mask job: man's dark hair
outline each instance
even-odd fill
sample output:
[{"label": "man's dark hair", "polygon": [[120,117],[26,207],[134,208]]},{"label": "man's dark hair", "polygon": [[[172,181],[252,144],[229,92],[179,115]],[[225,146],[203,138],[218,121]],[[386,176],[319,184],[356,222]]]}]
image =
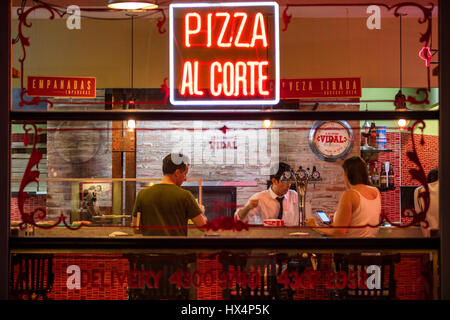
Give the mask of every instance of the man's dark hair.
[{"label": "man's dark hair", "polygon": [[291,167],[287,164],[283,162],[280,162],[271,167],[270,172],[271,173],[270,178],[270,180],[271,182],[274,177],[277,181],[279,181],[284,172],[292,170],[291,169]]},{"label": "man's dark hair", "polygon": [[430,170],[427,176],[427,182],[430,183],[434,182],[438,180],[438,169],[436,168],[434,168]]},{"label": "man's dark hair", "polygon": [[188,163],[188,157],[180,153],[172,153],[168,155],[167,155],[163,160],[162,170],[164,175],[168,174],[172,174],[178,169],[182,172],[186,171],[186,166]]},{"label": "man's dark hair", "polygon": [[345,160],[342,166],[347,177],[351,185],[355,185],[360,184],[370,185],[368,177],[367,166],[365,161],[361,157],[355,156]]}]

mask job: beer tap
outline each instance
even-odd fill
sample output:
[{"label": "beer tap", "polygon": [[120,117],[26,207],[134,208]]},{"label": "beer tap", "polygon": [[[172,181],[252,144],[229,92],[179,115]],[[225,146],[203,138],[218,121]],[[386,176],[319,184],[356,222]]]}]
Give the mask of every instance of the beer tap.
[{"label": "beer tap", "polygon": [[309,183],[315,183],[323,180],[322,179],[320,173],[314,165],[312,171],[308,167],[305,171],[301,165],[298,170],[294,172],[293,170],[288,171],[283,174],[282,179],[284,181],[294,183],[297,191],[298,196],[299,214],[299,225],[305,225],[306,221],[306,197],[307,187]]}]

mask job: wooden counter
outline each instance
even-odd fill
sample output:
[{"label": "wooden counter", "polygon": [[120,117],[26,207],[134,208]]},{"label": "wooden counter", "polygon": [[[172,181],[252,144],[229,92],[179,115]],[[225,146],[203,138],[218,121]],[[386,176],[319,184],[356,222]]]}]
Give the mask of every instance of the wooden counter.
[{"label": "wooden counter", "polygon": [[[188,228],[188,238],[294,238],[298,239],[307,238],[325,238],[308,227],[258,227],[254,226],[248,230],[238,231],[209,231],[203,232],[194,227]],[[141,234],[135,234],[132,228],[121,226],[84,226],[77,230],[71,230],[64,227],[57,227],[50,229],[35,228],[34,235],[30,236],[26,236],[26,238],[43,238],[47,237],[52,238],[110,238],[113,232],[122,232],[128,234],[125,236],[117,236],[113,238],[153,238],[150,236],[144,236]],[[424,238],[419,227],[400,228],[392,227],[381,227],[379,232],[377,238]],[[19,237],[25,236],[23,231],[20,231]]]}]

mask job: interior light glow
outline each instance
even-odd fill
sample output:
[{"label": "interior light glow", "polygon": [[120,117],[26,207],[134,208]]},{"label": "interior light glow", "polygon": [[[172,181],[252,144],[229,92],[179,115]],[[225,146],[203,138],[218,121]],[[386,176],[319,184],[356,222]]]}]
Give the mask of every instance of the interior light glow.
[{"label": "interior light glow", "polygon": [[217,44],[220,47],[231,47],[231,44],[232,38],[230,38],[228,43],[223,43],[223,38],[226,30],[227,30],[230,19],[230,14],[226,12],[220,12],[216,13],[217,18],[218,17],[224,17],[225,19],[223,24],[222,25],[221,31],[218,39]]},{"label": "interior light glow", "polygon": [[236,63],[236,68],[235,73],[236,71],[235,81],[235,85],[234,96],[239,96],[240,92],[240,88],[242,88],[242,94],[247,97],[247,88],[246,73],[247,67],[244,61],[239,61],[237,62]]},{"label": "interior light glow", "polygon": [[184,64],[183,70],[183,74],[181,86],[181,92],[180,90],[181,95],[185,95],[186,93],[186,87],[187,87],[189,91],[189,95],[194,95],[200,96],[204,94],[204,92],[198,88],[198,78],[199,63],[198,61],[194,61],[194,65],[193,67],[191,61],[186,61]]},{"label": "interior light glow", "polygon": [[[197,13],[187,13],[184,18],[185,22],[185,46],[187,47],[191,47],[190,40],[190,35],[193,35],[199,33],[201,29],[201,18],[199,14]],[[191,17],[194,17],[196,20],[196,27],[195,29],[191,29]]]},{"label": "interior light glow", "polygon": [[240,39],[245,25],[248,18],[248,17],[247,13],[243,12],[236,12],[235,14],[234,12],[234,17],[242,17],[241,23],[240,23],[237,35],[234,43],[236,47],[246,47],[246,48],[250,47],[250,44],[248,43],[240,43]]},{"label": "interior light glow", "polygon": [[131,119],[127,121],[127,125],[128,129],[133,130],[136,128],[136,124],[135,120]]},{"label": "interior light glow", "polygon": [[[255,21],[253,31],[252,44],[251,42],[250,47],[254,47],[255,45],[256,40],[261,40],[263,43],[263,47],[267,47],[268,45],[267,39],[266,36],[266,30],[264,22],[264,17],[262,13],[258,12],[255,17]],[[258,30],[260,31],[258,34]]]},{"label": "interior light glow", "polygon": [[400,128],[404,128],[408,123],[407,120],[403,119],[399,119],[397,123]]}]

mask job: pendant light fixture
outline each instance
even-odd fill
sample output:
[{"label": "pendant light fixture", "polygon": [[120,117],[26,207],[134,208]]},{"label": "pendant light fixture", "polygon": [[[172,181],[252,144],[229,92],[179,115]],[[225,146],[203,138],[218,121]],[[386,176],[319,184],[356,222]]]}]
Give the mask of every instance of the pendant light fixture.
[{"label": "pendant light fixture", "polygon": [[[361,132],[362,137],[364,138],[364,143],[362,147],[361,145],[361,150],[363,153],[366,152],[370,152],[374,150],[375,150],[375,148],[369,145],[370,139],[371,134],[375,127],[375,122],[374,124],[373,120],[371,125],[367,119],[366,119],[361,129],[365,132]],[[368,112],[368,104],[366,104],[366,110],[364,111]]]},{"label": "pendant light fixture", "polygon": [[137,1],[115,0],[108,0],[108,8],[122,10],[149,10],[158,8],[158,5],[154,2],[156,1]]},{"label": "pendant light fixture", "polygon": [[407,110],[406,103],[406,98],[402,91],[402,16],[400,13],[400,64],[400,87],[398,92],[395,96],[394,103],[396,112],[397,111],[403,111]]},{"label": "pendant light fixture", "polygon": [[[135,13],[130,12],[125,15],[130,16],[131,25],[130,46],[131,50],[130,54],[131,58],[130,61],[131,65],[130,66],[131,74],[130,78],[131,82],[130,85],[131,91],[131,95],[126,105],[126,109],[135,109],[135,103],[136,99],[134,87],[134,18],[137,14]],[[127,122],[127,127],[130,132],[131,132],[135,129],[136,125],[136,121],[133,119],[129,119]]]},{"label": "pendant light fixture", "polygon": [[405,119],[399,119],[397,122],[397,124],[400,129],[401,130],[405,130],[407,127],[410,121]]}]

